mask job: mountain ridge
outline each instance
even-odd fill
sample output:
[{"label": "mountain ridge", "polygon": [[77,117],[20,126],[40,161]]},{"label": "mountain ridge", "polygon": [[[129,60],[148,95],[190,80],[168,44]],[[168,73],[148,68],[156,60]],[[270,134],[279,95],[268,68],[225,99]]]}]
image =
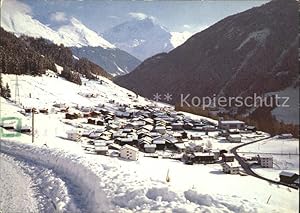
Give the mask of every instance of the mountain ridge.
[{"label": "mountain ridge", "polygon": [[166,54],[161,57],[153,57],[145,61],[130,74],[115,79],[116,83],[147,97],[152,98],[157,92],[163,94],[167,92],[172,92],[173,96],[173,104],[180,99],[180,94],[190,94],[196,96],[211,96],[215,94],[231,96],[243,95],[245,96],[255,92],[261,94],[286,88],[297,78],[298,63],[297,48],[297,2],[292,0],[285,1],[279,0],[275,0],[260,7],[256,7],[234,15],[229,16],[203,31],[194,35],[190,38],[182,45]]}]

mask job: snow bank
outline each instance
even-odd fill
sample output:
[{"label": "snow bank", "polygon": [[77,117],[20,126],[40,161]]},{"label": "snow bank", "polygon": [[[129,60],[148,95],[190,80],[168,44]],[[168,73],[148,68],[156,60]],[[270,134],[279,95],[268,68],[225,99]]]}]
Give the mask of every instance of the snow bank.
[{"label": "snow bank", "polygon": [[36,162],[43,167],[53,170],[61,176],[69,180],[75,185],[79,187],[82,194],[83,202],[87,202],[82,205],[88,207],[87,212],[107,212],[112,209],[111,204],[106,197],[106,195],[102,188],[97,183],[101,182],[101,179],[92,172],[92,171],[72,160],[72,158],[65,158],[62,153],[58,152],[56,153],[52,152],[47,149],[39,148],[26,145],[21,145],[10,142],[1,142],[1,151],[9,155],[14,156],[20,157],[27,160]]}]

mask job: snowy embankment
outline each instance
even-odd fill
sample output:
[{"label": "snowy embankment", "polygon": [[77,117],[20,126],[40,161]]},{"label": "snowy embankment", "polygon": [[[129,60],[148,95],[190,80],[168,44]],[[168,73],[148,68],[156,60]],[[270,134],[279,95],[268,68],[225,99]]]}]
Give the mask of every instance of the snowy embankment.
[{"label": "snowy embankment", "polygon": [[[202,165],[188,166],[176,161],[159,159],[142,158],[137,162],[126,161],[114,158],[77,152],[75,143],[73,151],[60,148],[52,149],[36,145],[17,143],[11,142],[2,142],[2,152],[34,163],[55,173],[64,180],[76,187],[80,194],[74,198],[79,209],[86,208],[91,212],[109,211],[118,212],[160,212],[164,211],[171,212],[262,212],[281,212],[287,209],[291,212],[297,212],[298,201],[296,189],[291,191],[286,187],[271,185],[265,182],[249,176],[244,177],[222,174],[220,165]],[[62,207],[70,205],[58,197],[55,202],[61,203]],[[165,179],[167,170],[170,170],[171,182],[167,183]],[[266,201],[271,194],[273,196],[267,206]],[[54,200],[54,193],[49,195]],[[280,205],[284,201],[286,205]]]},{"label": "snowy embankment", "polygon": [[[43,212],[53,212],[53,208],[62,211],[80,212],[84,211],[91,212],[107,212],[112,209],[110,202],[106,199],[105,194],[101,188],[96,184],[101,180],[94,173],[77,162],[73,162],[72,158],[66,158],[61,152],[52,152],[48,149],[44,149],[40,147],[34,147],[26,145],[15,144],[12,142],[7,142],[1,141],[1,153],[16,159],[21,164],[28,169],[36,170],[30,172],[32,176],[36,176],[35,179],[40,179],[40,183],[36,187],[44,187],[40,191],[45,198],[51,205],[42,207]],[[72,191],[74,197],[68,195],[68,190]],[[38,171],[35,167],[41,168]],[[24,166],[24,164],[28,164],[28,166]],[[48,190],[45,188],[49,187]]]},{"label": "snowy embankment", "polygon": [[[31,178],[22,171],[15,163],[12,159],[2,154],[0,156],[0,212],[38,212],[38,204],[36,200],[33,195],[35,195],[35,191],[33,190],[32,185]],[[11,184],[11,180],[14,180],[14,184]]]}]

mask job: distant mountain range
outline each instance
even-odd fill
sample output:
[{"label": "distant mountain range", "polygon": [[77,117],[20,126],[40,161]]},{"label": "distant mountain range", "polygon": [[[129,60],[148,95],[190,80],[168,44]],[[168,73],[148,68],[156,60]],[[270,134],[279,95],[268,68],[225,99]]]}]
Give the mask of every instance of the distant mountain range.
[{"label": "distant mountain range", "polygon": [[128,53],[117,48],[95,32],[88,28],[75,18],[71,16],[70,18],[54,25],[49,26],[42,23],[38,20],[32,17],[30,13],[30,9],[27,8],[25,4],[15,1],[12,2],[8,1],[4,1],[1,11],[1,25],[5,30],[13,33],[18,36],[25,35],[37,38],[40,37],[47,39],[58,45],[63,44],[68,47],[73,47],[72,50],[74,50],[76,56],[81,57],[85,57],[97,64],[113,75],[124,74],[133,70],[140,62],[140,61]]},{"label": "distant mountain range", "polygon": [[182,45],[166,54],[159,54],[148,59],[129,74],[116,78],[115,82],[122,86],[127,88],[147,97],[153,98],[153,94],[157,93],[164,94],[168,92],[173,94],[173,104],[179,100],[180,94],[188,94],[200,96],[224,95],[227,96],[243,96],[255,93],[262,94],[283,89],[293,85],[299,85],[298,60],[298,19],[297,2],[294,0],[274,0],[260,7],[253,8],[244,12],[230,16],[222,20],[205,30],[193,36]]},{"label": "distant mountain range", "polygon": [[171,42],[172,35],[167,29],[157,23],[153,18],[149,17],[139,19],[135,18],[131,20],[120,24],[103,33],[103,37],[109,41],[117,47],[124,50],[142,60],[152,56],[158,53],[164,52],[168,52],[174,48],[173,44]]},{"label": "distant mountain range", "polygon": [[109,73],[113,75],[113,76],[118,75],[123,75],[128,73],[135,69],[135,68],[142,62],[136,58],[135,57],[130,55],[126,52],[120,49],[116,48],[109,48],[105,49],[102,47],[97,46],[99,47],[83,46],[85,47],[71,47],[71,49],[74,55],[80,58],[86,58],[95,63],[99,65],[106,70],[111,72]]}]

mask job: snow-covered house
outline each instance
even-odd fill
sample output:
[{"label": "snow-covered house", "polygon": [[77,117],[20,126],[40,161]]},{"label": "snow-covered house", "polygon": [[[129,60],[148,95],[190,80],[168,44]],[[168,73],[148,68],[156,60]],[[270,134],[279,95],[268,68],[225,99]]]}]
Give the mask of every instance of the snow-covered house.
[{"label": "snow-covered house", "polygon": [[245,122],[237,120],[220,120],[218,124],[219,128],[224,129],[245,129]]},{"label": "snow-covered house", "polygon": [[156,144],[145,144],[144,147],[144,151],[147,153],[155,153],[156,149]]},{"label": "snow-covered house", "polygon": [[31,131],[31,127],[26,125],[24,126],[22,126],[19,130],[19,132],[24,133],[30,133]]},{"label": "snow-covered house", "polygon": [[170,126],[172,126],[172,130],[183,130],[183,123],[179,122],[175,123],[171,123],[173,124]]},{"label": "snow-covered house", "polygon": [[96,154],[101,155],[106,155],[108,152],[108,146],[107,146],[104,144],[100,144],[96,145],[95,143],[95,150]]},{"label": "snow-covered house", "polygon": [[280,182],[288,184],[293,184],[299,177],[299,175],[295,173],[291,172],[283,171],[279,174]]},{"label": "snow-covered house", "polygon": [[193,155],[193,159],[192,159],[194,163],[205,163],[203,164],[210,163],[214,163],[215,161],[214,154],[212,153],[208,153],[196,152],[191,155]]},{"label": "snow-covered house", "polygon": [[225,162],[233,162],[235,157],[234,154],[230,153],[223,153],[222,156],[222,160]]},{"label": "snow-covered house", "polygon": [[237,134],[230,134],[227,138],[228,141],[232,143],[240,143],[241,141],[241,135]]},{"label": "snow-covered house", "polygon": [[185,151],[186,149],[186,144],[184,143],[178,143],[174,144],[174,145],[176,149],[176,151],[180,152],[180,153]]},{"label": "snow-covered house", "polygon": [[79,132],[80,131],[74,130],[71,130],[67,131],[67,137],[69,140],[78,141],[80,140],[81,136]]},{"label": "snow-covered house", "polygon": [[136,148],[127,144],[123,146],[122,146],[120,150],[120,157],[123,158],[131,160],[138,160],[139,158],[139,150]]},{"label": "snow-covered house", "polygon": [[285,133],[287,134],[282,134],[278,135],[278,138],[283,139],[288,139],[293,138],[293,135],[289,133]]},{"label": "snow-covered house", "polygon": [[258,155],[258,163],[264,168],[273,168],[273,157],[271,156],[264,156]]},{"label": "snow-covered house", "polygon": [[166,127],[164,126],[156,126],[155,129],[155,131],[161,134],[165,134],[166,132]]},{"label": "snow-covered house", "polygon": [[233,162],[229,163],[225,162],[221,164],[223,169],[223,172],[229,174],[238,174],[240,169],[240,166],[238,162]]}]

